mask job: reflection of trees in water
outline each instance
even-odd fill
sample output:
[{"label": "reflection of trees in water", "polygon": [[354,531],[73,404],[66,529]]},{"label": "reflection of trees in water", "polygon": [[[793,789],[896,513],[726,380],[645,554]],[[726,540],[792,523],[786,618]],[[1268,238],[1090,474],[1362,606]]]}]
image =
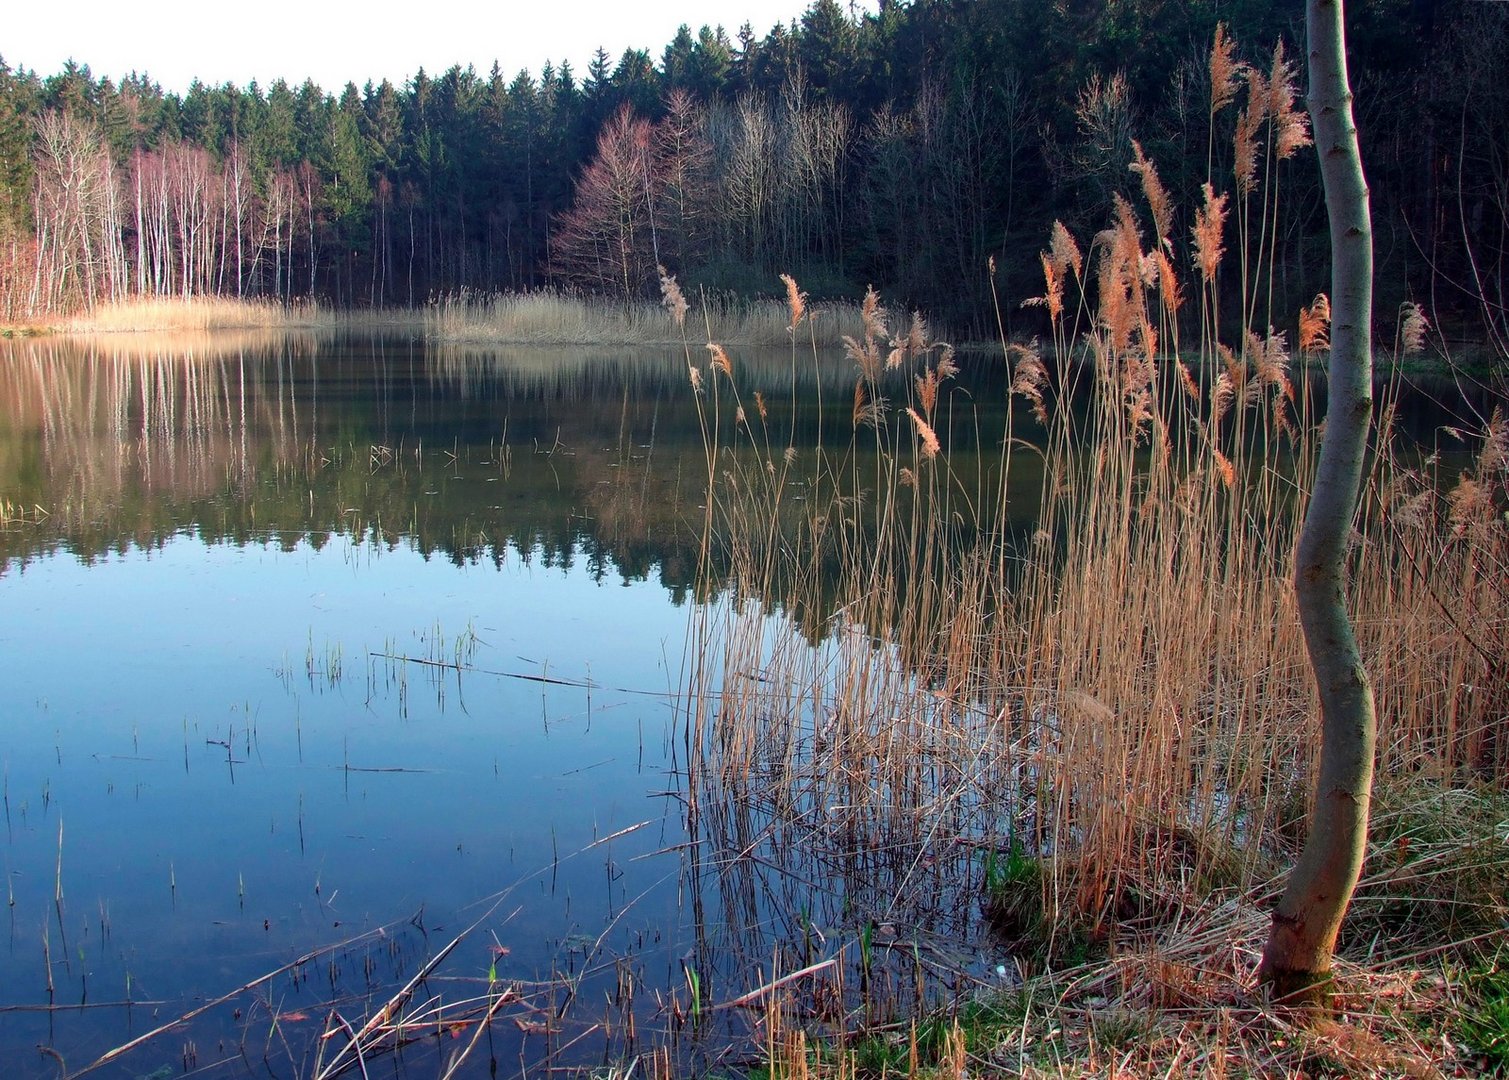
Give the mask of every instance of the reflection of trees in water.
[{"label": "reflection of trees in water", "polygon": [[[697,556],[706,475],[705,458],[683,351],[430,347],[412,338],[253,331],[33,340],[5,345],[0,380],[0,494],[17,505],[40,505],[52,515],[47,523],[0,535],[0,555],[24,559],[62,544],[84,558],[135,545],[152,547],[185,530],[214,541],[325,545],[335,536],[362,538],[463,562],[502,561],[511,550],[550,566],[585,566],[596,576],[659,577],[679,602],[690,590]],[[794,365],[789,350],[736,350],[734,360],[753,388],[767,388],[771,453],[815,437],[818,417],[805,407],[793,426],[788,406]],[[848,439],[848,365],[835,356],[797,357],[798,380],[824,379],[824,396],[844,418],[822,421],[826,436]],[[959,424],[958,440],[983,438],[971,422]],[[827,612],[804,615],[819,639]],[[796,519],[781,525],[789,537],[803,526]]]},{"label": "reflection of trees in water", "polygon": [[[294,464],[300,433],[309,430],[308,406],[293,392],[295,368],[318,354],[319,342],[312,337],[250,333],[215,336],[157,335],[90,340],[46,339],[13,344],[0,367],[0,392],[8,422],[0,439],[0,481],[49,511],[48,537],[66,542],[82,555],[136,544],[158,543],[186,522],[164,519],[160,511],[167,504],[185,505],[249,487],[259,469],[287,469]],[[11,536],[8,547],[28,538]]]},{"label": "reflection of trees in water", "polygon": [[687,534],[678,517],[688,498],[685,479],[698,475],[681,464],[687,425],[675,418],[667,382],[597,374],[589,364],[501,366],[457,380],[431,365],[422,345],[409,339],[217,334],[198,338],[28,341],[11,345],[0,369],[0,491],[15,503],[40,504],[52,515],[46,526],[6,535],[0,551],[23,559],[62,543],[84,557],[135,545],[154,546],[187,529],[209,540],[323,544],[336,534],[405,544],[458,561],[502,560],[510,549],[551,566],[585,561],[598,573],[645,577],[658,565],[669,586],[682,591],[692,576]]}]

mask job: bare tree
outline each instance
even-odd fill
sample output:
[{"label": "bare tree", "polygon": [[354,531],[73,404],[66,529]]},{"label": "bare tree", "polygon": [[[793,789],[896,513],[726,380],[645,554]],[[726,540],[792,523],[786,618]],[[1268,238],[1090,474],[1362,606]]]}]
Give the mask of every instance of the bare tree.
[{"label": "bare tree", "polygon": [[653,212],[659,197],[660,180],[655,171],[652,126],[623,105],[599,134],[596,156],[577,181],[572,208],[560,217],[552,243],[552,260],[557,274],[573,283],[598,288],[609,288],[627,298],[635,297],[657,279]]},{"label": "bare tree", "polygon": [[1346,65],[1341,0],[1308,0],[1309,98],[1330,226],[1332,277],[1328,410],[1322,452],[1299,544],[1295,582],[1299,613],[1321,703],[1322,743],[1308,838],[1275,913],[1259,974],[1283,1000],[1314,1002],[1325,998],[1338,933],[1361,870],[1367,837],[1376,734],[1374,699],[1346,607],[1345,587],[1348,543],[1356,510],[1371,410],[1372,237],[1368,193],[1362,167]]},{"label": "bare tree", "polygon": [[712,151],[706,135],[707,119],[687,90],[676,88],[666,98],[667,116],[654,127],[655,162],[660,181],[661,200],[665,206],[660,213],[660,263],[679,269],[706,249],[710,232],[711,163]]},{"label": "bare tree", "polygon": [[34,311],[58,310],[79,304],[91,307],[102,301],[121,296],[128,276],[120,240],[120,196],[113,162],[97,126],[66,111],[48,111],[37,120],[34,207],[37,244],[31,306]]}]

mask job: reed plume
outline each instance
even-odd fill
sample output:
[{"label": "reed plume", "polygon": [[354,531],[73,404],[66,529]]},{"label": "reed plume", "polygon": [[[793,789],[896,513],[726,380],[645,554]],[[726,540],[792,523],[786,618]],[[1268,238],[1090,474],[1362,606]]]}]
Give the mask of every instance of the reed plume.
[{"label": "reed plume", "polygon": [[921,442],[922,450],[925,458],[931,459],[937,456],[941,448],[941,444],[933,428],[912,407],[907,407],[906,411],[913,423]]},{"label": "reed plume", "polygon": [[1224,254],[1223,234],[1227,213],[1228,193],[1224,192],[1217,196],[1211,184],[1207,182],[1202,185],[1203,206],[1197,210],[1192,232],[1195,263],[1199,270],[1203,281],[1207,284],[1213,283]]},{"label": "reed plume", "polygon": [[1402,355],[1413,355],[1424,351],[1425,337],[1429,324],[1420,305],[1412,301],[1407,301],[1401,306],[1399,335]]},{"label": "reed plume", "polygon": [[686,316],[689,306],[680,287],[673,276],[669,275],[664,266],[657,266],[663,305],[678,329],[684,328]]},{"label": "reed plume", "polygon": [[1175,318],[1184,301],[1183,291],[1171,261],[1163,249],[1151,253],[1156,268],[1155,275],[1164,314],[1171,326],[1176,326]]},{"label": "reed plume", "polygon": [[1118,194],[1113,196],[1115,207],[1115,224],[1096,238],[1096,245],[1102,253],[1096,270],[1099,301],[1097,313],[1098,325],[1108,333],[1112,352],[1120,355],[1130,346],[1133,335],[1145,321],[1143,314],[1144,283],[1142,271],[1143,260],[1135,214],[1128,202]]},{"label": "reed plume", "polygon": [[788,274],[781,274],[780,279],[786,287],[788,312],[790,316],[789,329],[793,332],[801,322],[806,312],[807,294],[799,289],[793,277]]},{"label": "reed plume", "polygon": [[1170,198],[1159,177],[1155,166],[1145,155],[1140,142],[1134,139],[1132,143],[1135,158],[1128,168],[1140,177],[1143,190],[1152,214],[1158,248],[1162,248],[1165,243],[1172,235],[1172,220],[1173,210]]},{"label": "reed plume", "polygon": [[1304,110],[1296,108],[1297,93],[1295,88],[1296,66],[1285,59],[1283,41],[1276,42],[1267,88],[1266,110],[1273,126],[1274,155],[1277,160],[1285,160],[1299,150],[1312,145],[1308,114]]},{"label": "reed plume", "polygon": [[733,380],[733,366],[726,352],[721,345],[713,342],[708,342],[705,347],[710,354],[712,366],[723,373],[728,379]]},{"label": "reed plume", "polygon": [[1010,344],[1009,353],[1017,358],[1010,392],[1023,396],[1030,402],[1033,414],[1041,424],[1048,425],[1048,416],[1043,392],[1048,383],[1048,374],[1042,360],[1038,341],[1034,338],[1028,345]]},{"label": "reed plume", "polygon": [[1319,293],[1309,307],[1301,308],[1299,315],[1299,329],[1298,347],[1301,353],[1317,353],[1329,350],[1329,336],[1330,312],[1329,299],[1325,293]]},{"label": "reed plume", "polygon": [[1249,72],[1249,87],[1254,79],[1258,80],[1259,85],[1256,91],[1249,89],[1247,108],[1239,112],[1234,137],[1234,153],[1233,172],[1239,194],[1245,198],[1257,186],[1257,168],[1259,152],[1259,135],[1264,117],[1265,88],[1261,84],[1261,76]]},{"label": "reed plume", "polygon": [[1235,41],[1227,35],[1224,23],[1217,23],[1208,63],[1210,82],[1210,112],[1212,117],[1233,101],[1246,66],[1235,59]]}]

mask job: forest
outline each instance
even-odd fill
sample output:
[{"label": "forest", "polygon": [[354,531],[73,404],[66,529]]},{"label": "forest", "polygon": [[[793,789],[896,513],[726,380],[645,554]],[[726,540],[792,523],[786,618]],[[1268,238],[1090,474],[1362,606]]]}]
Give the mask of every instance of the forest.
[{"label": "forest", "polygon": [[[768,29],[685,26],[659,51],[598,52],[585,71],[546,61],[535,71],[418,70],[404,85],[192,85],[185,94],[166,93],[146,74],[96,79],[83,57],[50,76],[0,63],[0,320],[38,320],[140,295],[310,299],[341,309],[423,305],[444,296],[553,288],[628,299],[657,296],[660,265],[689,287],[740,296],[772,295],[789,272],[815,297],[856,297],[872,284],[892,303],[921,309],[957,336],[995,337],[997,295],[1007,333],[1034,333],[1042,316],[1016,303],[1040,289],[1039,253],[1055,220],[1085,237],[1110,224],[1114,193],[1134,190],[1133,161],[1153,162],[1171,196],[1174,234],[1187,236],[1207,176],[1239,188],[1256,106],[1213,111],[1209,59],[1219,25],[1255,77],[1303,70],[1303,6],[1298,2],[883,0],[873,13],[815,0],[797,22]],[[1509,249],[1509,5],[1451,0],[1373,0],[1348,6],[1350,61],[1377,231],[1379,317],[1412,300],[1450,337],[1504,353]],[[1327,287],[1326,223],[1313,156],[1300,154],[1283,175],[1284,190],[1243,200],[1273,245],[1262,257],[1279,323]]]}]

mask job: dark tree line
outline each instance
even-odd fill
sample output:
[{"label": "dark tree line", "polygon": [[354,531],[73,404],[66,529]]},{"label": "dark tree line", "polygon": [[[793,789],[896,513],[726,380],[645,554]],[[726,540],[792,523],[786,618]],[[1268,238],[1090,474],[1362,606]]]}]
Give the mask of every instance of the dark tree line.
[{"label": "dark tree line", "polygon": [[[165,93],[145,75],[114,83],[73,64],[49,78],[0,64],[0,306],[12,318],[139,294],[317,297],[340,306],[418,304],[441,292],[571,286],[618,295],[650,295],[661,263],[687,283],[748,293],[773,289],[779,272],[793,273],[813,295],[856,294],[868,283],[969,333],[993,325],[989,260],[1011,320],[1026,319],[1013,302],[1040,290],[1037,255],[1055,218],[1085,237],[1107,224],[1113,192],[1134,190],[1132,141],[1137,140],[1179,205],[1173,227],[1188,232],[1202,181],[1233,175],[1231,118],[1211,114],[1208,54],[1219,22],[1258,66],[1278,41],[1300,57],[1304,7],[1296,0],[1040,4],[1029,0],[894,0],[857,17],[837,0],[816,0],[798,22],[768,31],[683,28],[658,55],[632,49],[615,59],[600,51],[583,73],[552,64],[511,77],[464,68],[330,93],[315,85],[192,86],[184,95]],[[1379,238],[1380,312],[1409,297],[1478,336],[1504,331],[1509,159],[1509,6],[1456,0],[1374,0],[1349,7],[1349,39]],[[1303,163],[1286,175],[1271,263],[1277,310],[1294,310],[1326,285],[1325,226],[1314,164]]]}]

